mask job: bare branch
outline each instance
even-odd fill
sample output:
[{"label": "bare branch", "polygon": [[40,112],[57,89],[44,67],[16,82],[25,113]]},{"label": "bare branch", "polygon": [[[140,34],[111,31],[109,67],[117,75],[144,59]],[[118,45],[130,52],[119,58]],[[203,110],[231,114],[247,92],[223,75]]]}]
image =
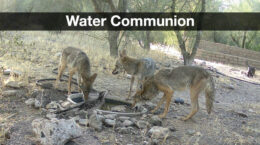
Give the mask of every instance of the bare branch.
[{"label": "bare branch", "polygon": [[[106,1],[109,5],[111,9],[112,12],[117,12],[117,10],[112,0],[106,0]],[[120,3],[120,2],[119,1],[119,3]]]},{"label": "bare branch", "polygon": [[94,6],[95,11],[98,12],[102,12],[101,9],[98,4],[96,0],[91,0]]},{"label": "bare branch", "polygon": [[239,47],[240,47],[239,39],[238,41],[232,33],[231,34],[231,38],[234,43]]}]

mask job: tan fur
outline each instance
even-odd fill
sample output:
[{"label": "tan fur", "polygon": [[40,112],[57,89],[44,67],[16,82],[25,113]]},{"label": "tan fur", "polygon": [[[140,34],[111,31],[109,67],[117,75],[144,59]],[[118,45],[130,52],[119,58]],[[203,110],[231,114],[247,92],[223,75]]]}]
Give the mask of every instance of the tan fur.
[{"label": "tan fur", "polygon": [[130,90],[127,98],[129,99],[131,95],[132,89],[132,87],[134,83],[135,78],[137,78],[138,82],[138,86],[137,84],[138,87],[144,79],[145,80],[148,77],[152,76],[154,74],[156,65],[154,61],[150,58],[148,58],[138,59],[127,56],[126,52],[124,49],[120,54],[118,59],[116,62],[115,67],[113,70],[112,74],[117,74],[120,72],[125,71],[129,74],[132,75],[130,87]]},{"label": "tan fur", "polygon": [[[71,83],[72,77],[77,71],[78,75],[78,79],[77,77],[79,90],[80,90],[83,92],[85,100],[86,101],[91,88],[92,88],[92,85],[95,80],[97,76],[97,74],[96,73],[91,76],[90,64],[89,59],[85,53],[81,50],[77,48],[72,47],[68,47],[63,50],[59,65],[58,74],[55,85],[57,87],[58,82],[59,82],[65,68],[68,67],[69,72],[68,87],[68,94],[71,94]],[[83,82],[81,84],[81,80],[82,78]]]},{"label": "tan fur", "polygon": [[191,106],[192,106],[191,111],[186,117],[182,118],[182,120],[187,120],[191,118],[199,109],[198,99],[199,95],[202,91],[205,91],[206,103],[207,111],[210,115],[212,109],[215,91],[214,82],[212,76],[204,69],[199,67],[191,66],[182,66],[172,69],[164,69],[160,70],[157,74],[145,81],[144,81],[143,85],[140,90],[138,90],[134,96],[134,101],[132,105],[135,106],[137,102],[146,100],[150,100],[157,95],[160,91],[164,93],[163,97],[158,103],[154,110],[150,111],[153,113],[165,102],[166,102],[165,108],[163,113],[159,117],[163,118],[167,115],[170,104],[174,91],[180,91],[186,89],[184,88],[189,88],[190,92]]}]

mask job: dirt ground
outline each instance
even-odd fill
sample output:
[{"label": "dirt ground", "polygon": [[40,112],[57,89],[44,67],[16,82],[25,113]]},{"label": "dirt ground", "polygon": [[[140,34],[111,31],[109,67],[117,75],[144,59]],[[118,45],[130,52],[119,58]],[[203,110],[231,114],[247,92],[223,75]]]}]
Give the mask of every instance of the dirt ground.
[{"label": "dirt ground", "polygon": [[[107,36],[100,32],[77,33],[71,32],[63,32],[60,34],[44,32],[3,32],[0,45],[1,54],[0,63],[2,67],[13,69],[22,72],[22,76],[18,78],[1,75],[1,93],[4,89],[4,81],[13,79],[26,83],[25,95],[9,97],[5,97],[0,94],[0,135],[2,144],[38,144],[32,132],[31,121],[36,118],[41,117],[41,110],[37,110],[30,107],[26,106],[25,101],[33,90],[38,88],[35,84],[36,80],[42,78],[55,78],[56,75],[50,71],[57,67],[60,51],[67,46],[74,46],[84,49],[90,58],[92,68],[92,72],[97,72],[98,76],[93,87],[99,90],[108,90],[111,95],[126,98],[129,89],[130,81],[125,74],[112,75],[112,71],[115,59],[108,56],[108,43],[102,39]],[[185,103],[184,105],[174,103],[173,98],[168,115],[163,121],[163,127],[174,127],[176,131],[164,141],[159,139],[160,144],[199,144],[203,145],[208,144],[260,144],[260,86],[228,77],[212,72],[216,85],[216,93],[213,113],[209,115],[206,112],[204,94],[199,97],[200,110],[192,119],[185,122],[181,121],[180,117],[188,114],[191,108],[188,91],[180,92],[175,92],[174,98],[179,97],[184,99]],[[120,144],[124,145],[128,144],[139,145],[145,144],[152,140],[148,136],[144,134],[145,130],[135,129],[133,134],[121,134],[117,132],[112,128],[106,127],[100,132],[93,131],[92,129],[86,127],[85,135],[79,139],[75,139],[73,144],[102,144],[107,145]],[[181,65],[181,61],[175,57],[166,55],[155,51],[144,54],[138,51],[136,44],[132,44],[126,49],[133,50],[130,55],[138,57],[149,56],[153,58],[157,61],[160,68],[165,67],[169,68]],[[160,99],[161,95],[150,102],[156,103]],[[156,114],[163,112],[163,106]],[[145,119],[148,121],[150,114]]]}]

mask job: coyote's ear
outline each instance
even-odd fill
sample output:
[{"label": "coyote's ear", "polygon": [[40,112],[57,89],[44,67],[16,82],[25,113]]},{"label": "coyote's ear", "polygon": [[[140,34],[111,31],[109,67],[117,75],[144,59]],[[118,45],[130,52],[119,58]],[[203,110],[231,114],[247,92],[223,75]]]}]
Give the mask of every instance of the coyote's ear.
[{"label": "coyote's ear", "polygon": [[120,53],[120,57],[126,56],[126,50],[124,48]]},{"label": "coyote's ear", "polygon": [[94,82],[97,76],[97,73],[95,73],[88,79],[93,83]]}]

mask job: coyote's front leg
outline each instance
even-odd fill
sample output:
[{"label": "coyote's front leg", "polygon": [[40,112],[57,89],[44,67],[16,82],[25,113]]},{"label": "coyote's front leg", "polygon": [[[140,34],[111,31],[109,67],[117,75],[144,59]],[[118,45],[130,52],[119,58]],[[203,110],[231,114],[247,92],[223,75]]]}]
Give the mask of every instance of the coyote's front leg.
[{"label": "coyote's front leg", "polygon": [[166,99],[166,95],[164,93],[164,95],[161,99],[157,104],[157,106],[150,112],[153,113],[160,108],[160,107]]},{"label": "coyote's front leg", "polygon": [[158,86],[157,86],[160,91],[164,92],[164,97],[165,97],[164,101],[166,101],[166,103],[164,111],[161,115],[158,116],[161,118],[165,118],[168,112],[170,105],[172,96],[174,92],[169,86],[159,84]]}]

